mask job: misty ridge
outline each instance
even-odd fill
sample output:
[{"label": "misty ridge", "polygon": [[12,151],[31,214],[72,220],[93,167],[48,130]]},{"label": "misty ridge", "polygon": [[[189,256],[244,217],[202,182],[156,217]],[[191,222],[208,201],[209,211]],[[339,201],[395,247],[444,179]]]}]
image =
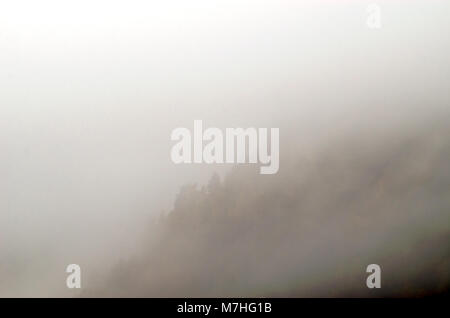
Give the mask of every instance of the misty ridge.
[{"label": "misty ridge", "polygon": [[[420,296],[448,292],[449,275],[450,149],[450,62],[450,1],[380,1],[383,23],[380,29],[367,28],[367,1],[226,1],[226,6],[203,0],[155,2],[143,1],[77,1],[70,5],[62,2],[29,0],[0,2],[0,283],[0,297],[191,296]],[[275,175],[260,175],[265,164],[242,164],[238,159],[227,163],[226,154],[210,165],[212,155],[176,164],[171,158],[171,132],[178,127],[188,127],[195,145],[195,120],[202,120],[206,128],[219,127],[226,147],[226,128],[279,127],[279,160],[274,161]],[[368,264],[381,265],[381,289],[369,290],[366,286]],[[81,269],[81,289],[67,287],[67,265],[78,264]]]},{"label": "misty ridge", "polygon": [[[294,139],[281,132],[280,151],[280,169],[277,175],[260,175],[256,165],[238,165],[222,179],[214,174],[207,185],[188,184],[181,188],[171,211],[152,221],[136,255],[122,260],[107,271],[98,271],[86,284],[80,295],[86,297],[314,297],[383,297],[420,296],[438,294],[448,291],[450,279],[450,212],[450,129],[445,120],[435,121],[423,125],[370,134],[355,133],[332,137],[307,151],[296,143]],[[371,290],[366,287],[366,266],[373,263],[380,264],[382,272],[382,289]]]}]

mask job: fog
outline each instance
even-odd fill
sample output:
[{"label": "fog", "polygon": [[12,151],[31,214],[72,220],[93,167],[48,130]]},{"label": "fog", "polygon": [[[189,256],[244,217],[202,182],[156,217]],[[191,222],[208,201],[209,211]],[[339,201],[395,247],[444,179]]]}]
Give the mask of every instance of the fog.
[{"label": "fog", "polygon": [[[342,271],[344,279],[364,279],[366,272],[358,267],[373,262],[374,250],[386,251],[389,244],[380,239],[386,235],[396,241],[394,251],[415,247],[416,240],[424,243],[416,258],[407,256],[423,273],[411,273],[417,284],[405,289],[393,284],[381,294],[395,296],[439,292],[448,288],[449,183],[448,160],[450,105],[450,4],[446,1],[376,1],[382,7],[382,28],[372,30],[366,26],[366,1],[126,1],[18,1],[1,1],[0,7],[0,296],[50,297],[97,296],[270,296],[330,296],[330,280],[320,280],[324,272],[333,273],[338,258],[353,265]],[[280,172],[274,176],[259,176],[253,166],[174,164],[170,161],[171,131],[179,126],[191,129],[196,118],[209,127],[280,127]],[[241,250],[235,251],[226,241],[210,234],[194,238],[185,217],[195,223],[206,208],[180,208],[176,203],[187,184],[207,185],[214,172],[229,183],[224,201],[236,203],[237,211],[249,216],[203,224],[202,229],[226,233],[242,224],[238,237],[249,235]],[[311,224],[311,229],[344,234],[337,245],[326,245],[328,238],[310,233],[299,237],[291,227],[282,243],[277,235],[290,219]],[[380,214],[363,220],[365,230],[378,229],[369,240],[361,239],[361,246],[350,245],[353,233],[340,224],[361,225],[358,210]],[[228,253],[229,266],[201,267],[180,242],[188,243],[191,238],[194,253],[207,263],[221,248]],[[80,264],[83,275],[83,289],[67,290],[65,268],[72,263]],[[263,245],[279,249],[279,263],[271,262],[252,277],[248,268],[258,268]],[[256,201],[270,195],[279,203],[264,219],[256,216]],[[257,183],[265,184],[260,193],[241,203],[234,195],[238,188],[245,193]],[[375,196],[369,181],[381,178],[378,174],[385,175],[386,195]],[[402,267],[394,261],[388,262],[390,250],[380,256],[388,268],[388,277],[395,277]],[[336,247],[335,257],[314,252],[315,245]],[[281,204],[290,216],[269,227]],[[337,295],[366,295],[367,290],[342,289]],[[305,239],[301,252],[292,258],[292,246]],[[288,285],[302,275],[313,277],[295,287]],[[331,265],[318,272],[310,269],[324,261]],[[342,190],[345,194],[344,208],[336,210]],[[430,270],[438,277],[436,285],[426,278]],[[292,201],[292,196],[305,197],[305,206]],[[255,255],[245,256],[250,243],[255,245]],[[338,187],[339,180],[350,180],[345,191]],[[254,220],[263,230],[244,228]],[[185,262],[190,269],[166,266]],[[402,228],[415,221],[415,232]],[[240,282],[234,285],[227,283],[230,276]],[[424,253],[439,242],[432,255]],[[159,257],[167,262],[156,263],[149,261]],[[126,281],[117,284],[117,272]],[[362,257],[352,263],[354,252]],[[214,211],[226,205],[220,200]],[[412,199],[416,187],[423,189]],[[166,218],[178,220],[174,227]],[[340,173],[323,176],[328,170]],[[201,197],[201,202],[216,199]],[[212,241],[204,250],[204,241]],[[341,189],[332,192],[327,186]]]}]

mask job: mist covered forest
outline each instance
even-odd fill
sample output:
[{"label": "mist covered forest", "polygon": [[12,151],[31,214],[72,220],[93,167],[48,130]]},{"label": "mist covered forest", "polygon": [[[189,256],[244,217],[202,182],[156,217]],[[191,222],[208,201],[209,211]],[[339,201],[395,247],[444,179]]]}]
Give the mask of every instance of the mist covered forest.
[{"label": "mist covered forest", "polygon": [[[450,289],[450,1],[411,0],[407,1],[378,0],[374,14],[372,1],[290,0],[90,1],[0,1],[0,297],[345,297],[393,297],[441,295]],[[201,121],[205,129],[253,128],[279,131],[279,171],[272,175],[260,174],[263,159],[251,164],[209,164],[195,160],[196,131],[195,121]],[[171,134],[180,127],[192,132],[194,161],[177,164],[170,155],[176,143]],[[367,265],[378,264],[381,268],[381,288],[367,289]],[[81,289],[68,286],[68,265],[79,264]],[[376,15],[380,19],[378,27],[371,23]]]},{"label": "mist covered forest", "polygon": [[[94,296],[213,297],[217,296],[250,297],[344,296],[393,297],[434,295],[448,291],[450,279],[450,195],[450,128],[441,122],[417,129],[381,138],[363,134],[329,138],[328,142],[306,152],[296,146],[292,139],[284,141],[279,173],[271,176],[259,175],[257,166],[245,165],[237,166],[222,179],[214,174],[207,185],[188,184],[181,188],[171,211],[163,214],[149,224],[147,237],[143,239],[141,250],[136,256],[124,259],[98,278],[92,288],[84,289],[82,296]],[[382,289],[369,290],[365,285],[367,264],[380,264],[382,271]]]}]

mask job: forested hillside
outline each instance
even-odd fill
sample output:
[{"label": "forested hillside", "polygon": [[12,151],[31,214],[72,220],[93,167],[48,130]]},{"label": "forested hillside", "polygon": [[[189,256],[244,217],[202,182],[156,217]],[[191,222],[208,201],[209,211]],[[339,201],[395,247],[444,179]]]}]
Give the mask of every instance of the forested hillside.
[{"label": "forested hillside", "polygon": [[[140,254],[115,266],[102,283],[102,287],[85,291],[85,296],[207,296],[416,296],[446,292],[449,286],[450,250],[450,157],[449,128],[441,126],[423,130],[413,135],[406,134],[382,141],[354,136],[342,139],[306,153],[292,143],[281,150],[280,172],[274,176],[260,175],[256,166],[237,166],[222,180],[215,174],[207,186],[187,185],[181,189],[172,210],[149,227],[149,238]],[[382,267],[382,289],[370,290],[366,287],[366,266],[373,263]]]}]

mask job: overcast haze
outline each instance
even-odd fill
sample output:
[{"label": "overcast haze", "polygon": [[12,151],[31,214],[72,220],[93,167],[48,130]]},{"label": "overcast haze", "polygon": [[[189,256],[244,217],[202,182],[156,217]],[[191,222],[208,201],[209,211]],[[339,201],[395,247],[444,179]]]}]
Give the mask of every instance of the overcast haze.
[{"label": "overcast haze", "polygon": [[[243,127],[280,128],[280,179],[290,174],[285,169],[305,175],[293,162],[327,153],[326,158],[345,158],[367,137],[373,153],[379,153],[383,164],[402,140],[438,140],[422,163],[440,163],[442,170],[421,170],[413,165],[404,171],[419,171],[432,179],[442,172],[449,143],[450,105],[450,3],[446,1],[375,1],[381,6],[382,28],[373,30],[366,26],[368,1],[199,1],[0,1],[0,296],[78,296],[80,291],[67,290],[65,267],[73,262],[81,265],[88,295],[159,295],[140,286],[119,292],[107,291],[107,286],[118,287],[115,283],[89,284],[100,271],[106,276],[122,261],[144,254],[145,245],[153,245],[154,220],[174,209],[176,196],[184,185],[194,183],[204,186],[216,171],[222,179],[229,175],[233,165],[174,165],[170,159],[171,131],[179,126],[193,130],[194,119],[203,120],[204,127]],[[187,296],[230,295],[306,295],[312,290],[322,296],[320,282],[311,281],[312,287],[289,294],[293,289],[269,288],[270,280],[253,278],[252,286],[195,289],[183,288]],[[443,175],[438,192],[425,192],[418,216],[440,203],[437,230],[446,239],[449,234],[448,174]],[[409,173],[405,172],[392,180],[393,185],[407,185]],[[276,269],[263,271],[283,286],[283,281]],[[440,248],[444,264],[448,264],[448,239]],[[364,155],[355,155],[362,167],[372,166]],[[351,179],[365,178],[364,169],[356,170]],[[448,289],[448,272],[447,268],[441,279],[443,286]],[[353,194],[360,207],[367,206],[360,194]],[[176,295],[168,286],[164,295]],[[334,202],[335,198],[324,196],[323,201]],[[276,191],[278,180],[267,191]],[[350,144],[350,136],[361,140]],[[396,200],[395,193],[384,200]],[[322,187],[314,188],[319,196]]]}]

